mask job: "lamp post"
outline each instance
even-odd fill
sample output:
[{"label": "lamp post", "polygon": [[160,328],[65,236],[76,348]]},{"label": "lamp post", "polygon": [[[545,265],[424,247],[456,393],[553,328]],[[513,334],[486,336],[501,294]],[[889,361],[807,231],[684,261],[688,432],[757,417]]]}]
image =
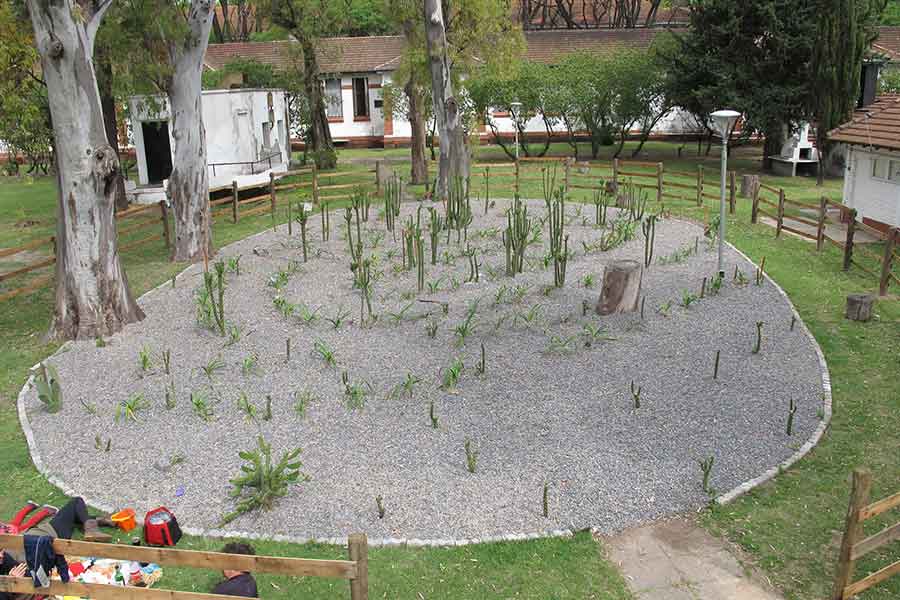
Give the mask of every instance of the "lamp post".
[{"label": "lamp post", "polygon": [[510,105],[513,119],[513,123],[515,134],[515,159],[518,164],[519,158],[519,131],[517,121],[517,116],[522,103],[518,101],[513,101]]},{"label": "lamp post", "polygon": [[726,232],[726,187],[728,144],[728,138],[736,122],[741,114],[732,110],[718,110],[710,115],[714,129],[720,136],[722,140],[721,161],[721,186],[720,209],[720,217],[718,237],[718,269],[720,278],[724,278],[725,274],[724,263],[724,243]]}]

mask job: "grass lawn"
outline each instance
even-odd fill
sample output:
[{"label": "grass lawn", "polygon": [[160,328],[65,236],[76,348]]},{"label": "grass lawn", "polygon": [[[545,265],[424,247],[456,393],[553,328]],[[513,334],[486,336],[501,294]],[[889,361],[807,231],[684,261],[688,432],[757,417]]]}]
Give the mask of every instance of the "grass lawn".
[{"label": "grass lawn", "polygon": [[[853,467],[864,464],[875,472],[875,499],[900,490],[900,352],[900,303],[896,299],[879,301],[876,319],[866,325],[843,320],[843,301],[847,293],[873,290],[877,282],[857,269],[842,273],[840,254],[834,247],[817,254],[812,244],[786,235],[777,241],[770,226],[749,224],[749,201],[739,200],[737,214],[729,218],[729,240],[757,262],[765,255],[768,273],[785,289],[826,353],[834,385],[835,414],[830,432],[807,458],[777,479],[728,506],[704,512],[701,520],[710,530],[737,542],[790,599],[827,597],[849,493],[849,474]],[[585,533],[570,540],[551,540],[445,549],[373,549],[370,554],[372,597],[533,598],[628,598],[621,578],[602,558],[602,548]],[[41,340],[50,312],[51,293],[47,291],[5,303],[0,315],[0,463],[7,484],[0,502],[0,515],[8,516],[26,499],[60,503],[63,499],[32,467],[11,403],[31,366],[56,347]],[[0,181],[0,247],[51,234],[55,199],[52,181],[40,180],[32,184]],[[139,294],[183,268],[166,262],[159,242],[124,254],[132,289]],[[698,160],[707,166],[708,192],[717,192],[718,148],[709,156],[696,156],[696,145],[687,145],[679,159],[675,144],[650,143],[639,160],[664,161],[667,170],[695,172]],[[331,598],[345,584],[305,579],[295,584],[278,578],[262,578],[264,597]],[[766,184],[784,188],[789,199],[813,201],[823,194],[840,199],[840,181],[828,181],[823,191],[809,178],[764,177]],[[259,543],[259,551],[287,556],[344,557],[345,549],[326,546]],[[215,226],[214,238],[220,246],[271,224],[270,217],[261,215],[234,225],[222,222]],[[407,149],[375,151],[341,150],[341,160],[366,161],[390,158],[400,173],[406,170]],[[206,590],[213,576],[168,569],[164,584],[184,590]],[[758,173],[757,148],[738,148],[729,165],[740,173]],[[897,560],[896,544],[893,552],[873,553],[857,566],[861,575]],[[673,213],[704,220],[713,202],[702,209],[687,201],[666,201]],[[862,596],[866,599],[900,598],[900,577]],[[491,177],[492,197],[509,197],[510,178]],[[481,147],[477,159],[505,161],[500,149]],[[184,547],[217,548],[219,540],[188,539]],[[522,187],[523,195],[540,196],[540,182],[526,182]],[[39,221],[33,227],[10,229],[10,225],[27,219]],[[888,523],[882,518],[866,530],[871,533]],[[562,156],[568,148],[560,143],[551,149]],[[586,200],[588,193],[579,191],[576,196]]]}]

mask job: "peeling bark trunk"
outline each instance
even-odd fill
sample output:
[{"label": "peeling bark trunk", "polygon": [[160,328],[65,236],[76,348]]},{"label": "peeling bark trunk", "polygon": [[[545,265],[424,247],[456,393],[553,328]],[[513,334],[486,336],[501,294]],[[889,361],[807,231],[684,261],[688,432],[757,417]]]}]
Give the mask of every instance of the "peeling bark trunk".
[{"label": "peeling bark trunk", "polygon": [[436,197],[443,200],[447,197],[451,177],[460,177],[467,180],[469,173],[469,164],[460,105],[454,94],[448,57],[448,48],[441,0],[425,0],[425,24],[427,47],[432,83],[432,92],[436,125],[438,130],[440,154],[438,179],[436,189]]},{"label": "peeling bark trunk", "polygon": [[[97,57],[95,61],[97,72],[98,84],[107,140],[118,158],[119,154],[116,101],[113,91],[113,75],[112,64],[109,54],[109,48],[101,44],[96,53]],[[115,176],[115,206],[117,210],[127,209],[129,205],[125,191],[124,178],[122,171],[118,170]]]},{"label": "peeling bark trunk", "polygon": [[48,336],[59,339],[86,339],[113,334],[128,323],[142,319],[144,315],[130,293],[126,275],[119,259],[114,214],[115,176],[119,169],[118,157],[107,141],[96,76],[92,60],[94,41],[98,27],[109,2],[99,2],[88,7],[75,6],[70,0],[27,0],[37,48],[40,53],[54,130],[59,192],[57,227],[55,310]]},{"label": "peeling bark trunk", "polygon": [[304,71],[304,87],[309,102],[310,110],[309,142],[308,146],[312,149],[317,168],[322,169],[330,169],[336,166],[336,156],[328,122],[324,99],[319,77],[320,73],[313,43],[305,38],[300,38],[300,42],[303,53]]},{"label": "peeling bark trunk", "polygon": [[205,132],[201,107],[201,79],[202,67],[212,24],[213,8],[212,0],[192,0],[187,20],[189,32],[185,39],[170,43],[169,54],[173,72],[167,87],[170,110],[170,129],[172,137],[172,171],[168,181],[168,195],[173,209],[175,235],[171,258],[175,261],[199,261],[212,253],[209,206],[209,186]]},{"label": "peeling bark trunk", "polygon": [[404,88],[408,100],[409,110],[409,121],[411,129],[411,175],[410,183],[415,185],[427,183],[428,178],[428,167],[425,154],[426,150],[426,126],[424,115],[422,94],[410,77]]}]

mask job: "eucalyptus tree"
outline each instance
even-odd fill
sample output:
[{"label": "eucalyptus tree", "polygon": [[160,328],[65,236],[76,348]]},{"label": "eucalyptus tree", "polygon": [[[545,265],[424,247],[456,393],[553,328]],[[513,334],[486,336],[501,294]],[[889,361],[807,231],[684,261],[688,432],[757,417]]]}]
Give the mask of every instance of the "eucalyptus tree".
[{"label": "eucalyptus tree", "polygon": [[34,42],[40,56],[54,132],[54,144],[58,177],[58,211],[56,241],[56,289],[54,314],[50,330],[50,337],[65,339],[90,338],[108,335],[120,329],[126,324],[143,318],[143,314],[130,292],[126,275],[119,257],[114,215],[115,177],[119,169],[118,157],[107,141],[93,60],[94,43],[102,20],[113,0],[26,0],[34,32]]}]

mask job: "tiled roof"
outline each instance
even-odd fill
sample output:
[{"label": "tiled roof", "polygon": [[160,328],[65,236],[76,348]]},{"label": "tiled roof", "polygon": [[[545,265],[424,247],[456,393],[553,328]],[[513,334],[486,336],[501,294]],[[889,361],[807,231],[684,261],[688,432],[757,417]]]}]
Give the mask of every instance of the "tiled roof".
[{"label": "tiled roof", "polygon": [[[404,48],[404,42],[402,36],[370,36],[366,37],[342,37],[324,38],[318,41],[317,54],[320,71],[324,73],[340,73],[371,72],[395,69],[396,65],[389,64],[399,58]],[[295,41],[275,41],[273,42],[257,42],[214,44],[208,46],[205,62],[205,66],[215,69],[221,68],[231,61],[242,58],[255,60],[279,68],[287,68],[292,62],[291,52],[298,47]]]},{"label": "tiled roof", "polygon": [[856,111],[852,120],[829,132],[829,137],[834,141],[857,145],[861,145],[894,150],[900,150],[900,95],[885,95],[879,97],[874,104]]},{"label": "tiled roof", "polygon": [[[580,51],[607,53],[626,48],[647,49],[657,34],[665,30],[657,28],[639,28],[635,29],[610,29],[531,31],[525,32],[527,59],[550,64],[573,52]],[[397,69],[404,47],[403,36],[372,36],[368,37],[346,37],[324,38],[319,41],[317,53],[321,73],[356,73],[390,71]],[[296,42],[288,41],[212,44],[208,46],[205,63],[208,68],[219,69],[231,61],[241,58],[251,59],[280,68],[285,68],[291,64],[291,50],[296,47]]]},{"label": "tiled roof", "polygon": [[878,37],[873,44],[873,50],[885,55],[893,62],[900,62],[900,27],[894,26],[883,26],[878,28]]}]

